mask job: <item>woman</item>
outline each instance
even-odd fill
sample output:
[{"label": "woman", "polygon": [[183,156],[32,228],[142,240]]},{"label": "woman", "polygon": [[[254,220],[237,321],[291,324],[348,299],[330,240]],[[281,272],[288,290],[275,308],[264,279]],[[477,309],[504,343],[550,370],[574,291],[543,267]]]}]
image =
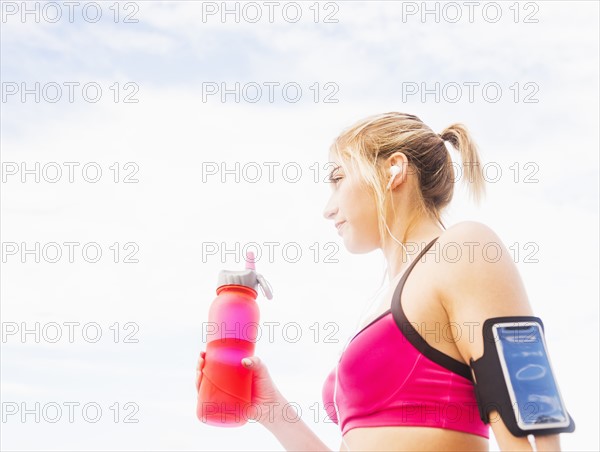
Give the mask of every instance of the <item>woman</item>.
[{"label": "woman", "polygon": [[[387,262],[389,287],[374,315],[364,323],[345,349],[338,367],[328,377],[322,390],[326,412],[335,423],[342,422],[342,450],[488,450],[489,427],[502,450],[533,450],[527,438],[512,436],[497,412],[491,412],[489,425],[480,420],[468,364],[470,358],[476,359],[483,354],[482,325],[486,318],[509,315],[533,315],[523,284],[510,254],[499,238],[489,227],[477,222],[465,221],[446,229],[440,219],[442,210],[452,201],[455,174],[445,141],[459,151],[463,162],[463,179],[471,185],[476,202],[485,193],[477,148],[463,125],[455,123],[438,135],[414,115],[393,112],[368,117],[344,131],[331,146],[329,157],[334,167],[329,176],[332,192],[323,215],[333,222],[350,253],[365,253],[381,248]],[[253,417],[273,433],[287,450],[329,450],[303,421],[291,422],[288,402],[275,386],[264,363],[254,355],[241,362],[253,371]],[[537,450],[560,450],[559,435],[536,436]],[[204,355],[203,351],[198,362],[196,384],[199,389]],[[490,259],[482,250],[490,245],[494,251]]]}]

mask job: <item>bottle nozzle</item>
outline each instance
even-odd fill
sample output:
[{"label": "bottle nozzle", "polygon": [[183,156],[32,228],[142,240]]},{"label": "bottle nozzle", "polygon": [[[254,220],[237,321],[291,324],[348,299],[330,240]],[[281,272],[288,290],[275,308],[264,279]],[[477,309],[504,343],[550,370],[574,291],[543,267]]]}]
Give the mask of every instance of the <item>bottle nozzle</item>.
[{"label": "bottle nozzle", "polygon": [[226,285],[242,285],[256,290],[256,285],[260,286],[264,296],[269,300],[273,298],[273,291],[267,280],[260,274],[256,273],[255,264],[255,254],[251,251],[246,251],[245,264],[245,270],[241,271],[233,271],[223,270],[219,273],[217,287],[220,287]]},{"label": "bottle nozzle", "polygon": [[251,251],[247,251],[246,254],[246,263],[245,267],[246,269],[255,270],[255,257],[253,252]]}]

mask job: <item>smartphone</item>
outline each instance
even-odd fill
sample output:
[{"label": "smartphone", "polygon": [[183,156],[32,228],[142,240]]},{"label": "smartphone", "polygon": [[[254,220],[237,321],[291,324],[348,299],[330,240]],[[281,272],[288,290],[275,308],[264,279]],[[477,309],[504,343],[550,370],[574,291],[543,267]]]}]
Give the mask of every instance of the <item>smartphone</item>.
[{"label": "smartphone", "polygon": [[494,324],[492,329],[501,365],[507,385],[518,426],[523,430],[532,430],[540,428],[542,423],[544,428],[565,427],[569,426],[569,418],[551,367],[541,325],[537,322],[527,321]]}]

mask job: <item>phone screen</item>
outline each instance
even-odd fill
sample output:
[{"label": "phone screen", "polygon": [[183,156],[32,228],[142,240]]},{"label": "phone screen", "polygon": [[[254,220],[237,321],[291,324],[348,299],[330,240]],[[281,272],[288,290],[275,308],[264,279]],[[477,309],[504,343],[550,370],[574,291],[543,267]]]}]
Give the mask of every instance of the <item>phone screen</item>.
[{"label": "phone screen", "polygon": [[494,324],[493,329],[499,356],[511,398],[511,402],[520,428],[524,430],[539,428],[542,423],[547,428],[569,426],[569,419],[551,368],[540,325],[534,322]]}]

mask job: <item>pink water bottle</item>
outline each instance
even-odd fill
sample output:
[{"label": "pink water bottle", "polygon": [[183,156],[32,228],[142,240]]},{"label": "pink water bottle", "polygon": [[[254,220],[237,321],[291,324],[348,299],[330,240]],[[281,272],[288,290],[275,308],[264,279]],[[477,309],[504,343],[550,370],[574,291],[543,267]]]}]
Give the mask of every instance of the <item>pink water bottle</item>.
[{"label": "pink water bottle", "polygon": [[197,409],[197,416],[200,421],[210,425],[224,427],[235,427],[244,425],[247,421],[247,415],[251,400],[252,371],[243,367],[241,363],[242,358],[254,355],[255,345],[260,320],[259,309],[256,301],[257,293],[256,288],[259,284],[264,296],[272,300],[272,290],[266,279],[255,271],[254,256],[253,252],[247,252],[245,271],[231,271],[223,270],[218,274],[217,295],[210,307],[207,328],[207,341],[203,376],[198,394]]}]

